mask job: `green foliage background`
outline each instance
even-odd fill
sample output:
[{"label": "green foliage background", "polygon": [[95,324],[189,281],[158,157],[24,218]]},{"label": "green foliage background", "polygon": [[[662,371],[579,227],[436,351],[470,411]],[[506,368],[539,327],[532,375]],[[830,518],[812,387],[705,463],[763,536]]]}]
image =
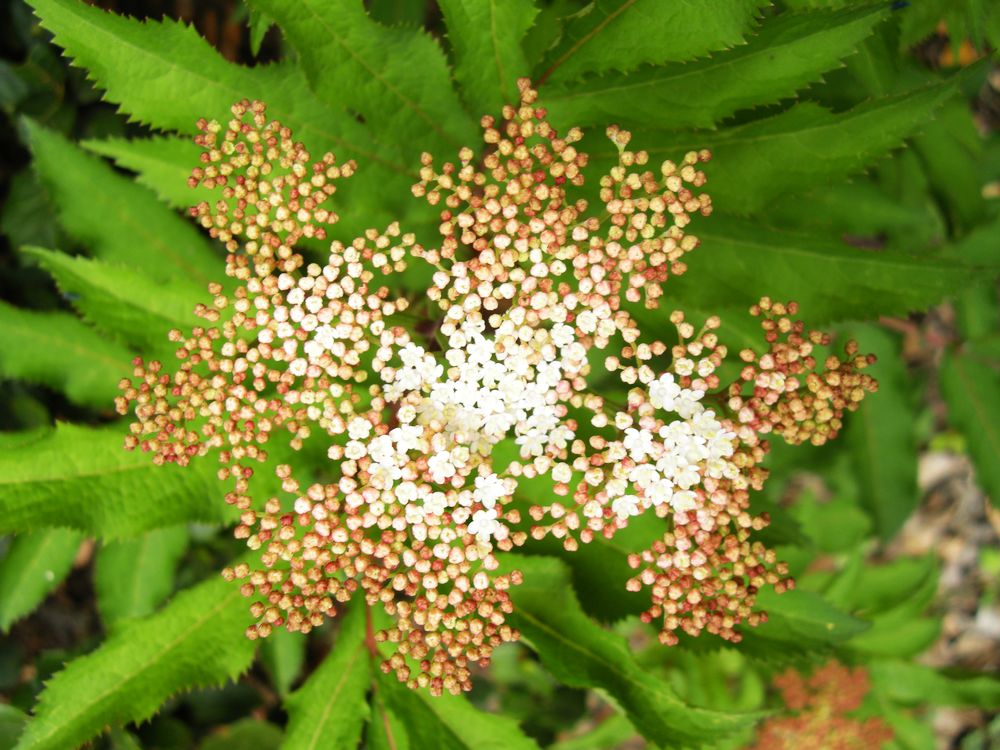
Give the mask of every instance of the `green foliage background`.
[{"label": "green foliage background", "polygon": [[[778,669],[836,658],[870,667],[874,689],[864,710],[884,717],[895,729],[894,749],[935,747],[925,710],[929,704],[998,707],[1000,682],[992,677],[938,672],[913,660],[940,634],[932,604],[939,574],[932,558],[884,559],[881,553],[917,507],[917,448],[940,438],[922,394],[930,378],[947,404],[945,435],[960,436],[988,496],[1000,503],[1000,347],[996,279],[1000,271],[1000,141],[981,102],[1000,41],[1000,6],[980,0],[858,3],[833,0],[550,0],[254,0],[228,11],[243,31],[224,56],[193,27],[169,18],[141,20],[74,0],[30,0],[1,10],[5,59],[0,64],[5,196],[0,221],[5,240],[0,293],[0,530],[11,535],[0,563],[0,627],[16,634],[0,650],[0,678],[10,705],[0,706],[0,747],[63,749],[92,741],[107,747],[299,748],[611,748],[639,734],[653,747],[737,748],[752,740],[754,723],[777,706],[765,687]],[[659,160],[708,146],[716,155],[706,169],[717,212],[697,232],[703,241],[682,278],[670,280],[663,309],[721,315],[730,344],[743,346],[754,330],[745,308],[762,295],[800,301],[805,319],[854,336],[879,358],[880,389],[851,420],[844,439],[823,450],[775,451],[770,488],[757,502],[774,517],[768,538],[792,564],[802,586],[787,595],[761,594],[771,619],[736,647],[704,638],[668,650],[652,645],[635,618],[642,597],[624,592],[629,546],[656,533],[656,518],[571,556],[540,543],[506,564],[525,571],[526,583],[513,592],[524,644],[503,649],[470,697],[435,698],[406,690],[371,667],[360,608],[308,637],[280,634],[259,645],[244,639],[248,602],[216,572],[240,553],[209,461],[179,471],[120,450],[124,426],[113,417],[112,400],[135,355],[171,357],[164,331],[188,326],[206,283],[221,276],[221,251],[178,211],[202,198],[185,180],[199,153],[189,139],[199,117],[224,119],[235,99],[259,99],[312,150],[358,160],[360,170],[337,195],[338,240],[395,219],[430,241],[436,214],[409,195],[423,150],[445,159],[478,140],[477,119],[515,97],[518,76],[532,77],[556,127],[585,126],[595,179],[615,155],[602,130],[612,122],[634,130],[633,144]],[[908,367],[889,317],[915,320],[947,299],[956,321],[937,361]],[[78,625],[71,636],[25,647],[21,622],[61,585]],[[784,502],[800,465],[824,477],[833,501]],[[951,41],[927,42],[943,19]],[[405,283],[415,293],[424,283],[415,273]]]}]

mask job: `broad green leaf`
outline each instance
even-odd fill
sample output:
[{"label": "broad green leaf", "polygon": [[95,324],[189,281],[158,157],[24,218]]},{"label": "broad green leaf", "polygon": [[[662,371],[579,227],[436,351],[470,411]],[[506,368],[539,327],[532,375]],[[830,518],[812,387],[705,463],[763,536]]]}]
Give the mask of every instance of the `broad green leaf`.
[{"label": "broad green leaf", "polygon": [[41,187],[35,174],[30,168],[26,168],[11,176],[7,193],[0,211],[0,233],[4,234],[13,247],[34,243],[56,245],[60,239],[59,226],[55,219],[55,211],[47,194]]},{"label": "broad green leaf", "polygon": [[118,166],[136,172],[136,181],[155,192],[159,198],[175,208],[186,209],[204,200],[216,199],[216,193],[203,187],[191,188],[187,182],[193,168],[199,164],[200,148],[190,138],[173,136],[154,136],[147,138],[114,138],[103,140],[85,140],[80,143],[88,150],[112,159]]},{"label": "broad green leaf", "polygon": [[995,361],[990,361],[973,353],[947,352],[943,360],[939,374],[941,391],[948,406],[950,422],[966,436],[969,453],[975,467],[977,480],[995,506],[1000,506],[1000,426],[995,415],[1000,414],[1000,375]]},{"label": "broad green leaf", "polygon": [[723,4],[695,2],[662,2],[658,0],[595,0],[566,22],[561,40],[549,52],[540,68],[539,82],[575,80],[585,73],[601,73],[613,70],[628,71],[647,63],[683,62],[741,43],[753,23],[759,8],[765,4],[762,0],[736,0]]},{"label": "broad green leaf", "polygon": [[34,439],[0,452],[0,532],[19,532],[54,527],[68,526],[102,538],[117,538],[134,536],[150,529],[196,520],[219,522],[224,518],[221,486],[215,476],[215,467],[211,458],[195,460],[187,467],[157,466],[142,452],[127,452],[123,446],[124,429],[119,426],[97,429],[59,423],[54,431],[32,434]]},{"label": "broad green leaf", "polygon": [[123,620],[144,617],[152,613],[173,591],[176,568],[187,547],[189,534],[184,526],[177,526],[161,529],[153,529],[138,537],[104,544],[95,555],[94,582],[98,608],[105,626],[112,631]]},{"label": "broad green leaf", "polygon": [[91,653],[73,660],[47,683],[38,700],[33,716],[17,746],[17,750],[60,750],[77,746],[100,733],[107,726],[147,720],[167,699],[181,691],[221,684],[247,670],[254,656],[255,644],[243,634],[250,620],[246,601],[236,585],[214,578],[181,593],[156,615],[129,624]]},{"label": "broad green leaf", "polygon": [[872,516],[879,536],[884,540],[892,538],[921,501],[917,477],[916,412],[907,389],[908,376],[896,337],[873,325],[852,327],[847,333],[850,338],[857,340],[863,353],[874,353],[879,359],[867,372],[879,380],[878,392],[865,400],[858,411],[846,417],[846,438],[858,482],[861,501]]},{"label": "broad green leaf", "polygon": [[33,124],[28,124],[35,169],[56,205],[62,225],[68,233],[85,244],[96,257],[142,269],[159,280],[180,277],[206,283],[220,277],[224,266],[207,239],[192,225],[160,203],[152,192],[117,173],[104,161],[86,152],[60,135]]},{"label": "broad green leaf", "polygon": [[291,686],[300,675],[306,659],[307,637],[299,633],[293,633],[283,628],[277,628],[262,643],[260,658],[267,669],[278,692],[283,697],[287,696],[291,690]]},{"label": "broad green leaf", "polygon": [[792,654],[823,650],[855,638],[869,628],[869,624],[844,612],[833,606],[822,596],[814,592],[796,589],[779,594],[770,588],[764,588],[758,594],[756,608],[767,612],[767,621],[755,628],[742,628],[743,640],[738,649],[763,658],[781,658]]},{"label": "broad green leaf", "polygon": [[[928,593],[932,597],[937,587],[938,570],[933,554],[917,558],[899,558],[883,565],[860,564],[861,574],[854,578],[850,586],[841,587],[841,594],[836,602],[837,606],[847,610],[858,612],[861,616],[869,619],[896,609],[905,603],[918,602],[917,614],[926,606]],[[856,559],[864,560],[860,553]]]},{"label": "broad green leaf", "polygon": [[868,251],[813,234],[801,234],[765,228],[756,223],[715,215],[692,226],[693,233],[701,239],[701,246],[686,257],[688,272],[667,282],[665,292],[671,298],[704,310],[743,304],[749,306],[765,294],[779,300],[796,300],[801,304],[801,316],[812,322],[870,318],[879,315],[905,314],[936,303],[969,285],[987,282],[993,272],[951,261],[919,258],[895,251]]},{"label": "broad green leaf", "polygon": [[34,247],[22,249],[23,254],[35,259],[54,277],[59,287],[85,319],[96,327],[144,351],[172,351],[177,348],[167,340],[167,332],[172,329],[189,330],[203,322],[193,312],[195,305],[209,294],[198,284],[182,278],[163,282],[155,281],[143,272],[129,267]]},{"label": "broad green leaf", "polygon": [[994,674],[951,674],[918,664],[892,660],[878,660],[869,665],[869,673],[874,689],[896,703],[911,706],[925,705],[974,706],[988,710],[1000,705],[1000,679]]},{"label": "broad green leaf", "polygon": [[383,701],[384,710],[376,703],[372,723],[381,723],[383,737],[392,736],[388,747],[431,748],[438,750],[539,750],[538,744],[522,733],[514,719],[478,709],[465,697],[447,694],[435,697],[425,690],[412,690],[399,683],[394,674],[384,675],[379,671],[377,678],[378,701]]},{"label": "broad green leaf", "polygon": [[286,699],[285,706],[290,717],[283,748],[287,750],[351,750],[358,745],[367,712],[366,695],[371,685],[370,655],[366,645],[366,606],[359,600],[343,619],[332,650],[306,682]]},{"label": "broad green leaf", "polygon": [[[954,90],[953,82],[945,82],[895,96],[878,99],[842,113],[833,113],[813,103],[801,103],[780,114],[736,127],[714,131],[683,132],[675,134],[637,132],[632,142],[636,148],[646,150],[656,165],[666,159],[677,159],[687,151],[707,148],[713,151],[713,160],[704,166],[708,181],[706,189],[718,209],[729,213],[750,214],[761,211],[785,193],[806,190],[858,172],[901,145],[904,139],[918,129]],[[589,149],[595,159],[605,165],[618,158],[612,143],[602,138],[599,148]]]},{"label": "broad green leaf", "polygon": [[764,22],[760,32],[745,44],[693,62],[675,63],[627,74],[611,73],[578,83],[545,85],[541,97],[553,122],[567,126],[606,125],[612,123],[670,129],[686,127],[711,127],[740,109],[768,104],[790,96],[839,64],[886,14],[885,8],[863,7],[855,9],[799,14],[784,14]]},{"label": "broad green leaf", "polygon": [[538,12],[531,0],[441,0],[440,4],[448,30],[448,36],[455,58],[455,76],[461,87],[463,98],[472,112],[478,114],[498,114],[504,104],[516,104],[518,100],[517,79],[530,73],[529,66],[521,47],[521,42]]},{"label": "broad green leaf", "polygon": [[914,657],[923,652],[938,640],[941,634],[941,621],[937,618],[926,617],[903,620],[881,627],[876,623],[871,630],[859,636],[851,642],[850,647],[852,651],[867,657],[874,656],[908,658]]},{"label": "broad green leaf", "polygon": [[290,61],[249,68],[226,61],[194,28],[173,20],[143,21],[111,13],[77,0],[33,0],[31,4],[45,27],[76,65],[86,69],[93,81],[106,92],[106,97],[134,119],[157,128],[195,133],[198,118],[229,120],[231,104],[243,99],[266,101],[269,115],[291,128],[315,156],[331,149],[341,161],[356,157],[361,168],[337,196],[338,210],[348,225],[352,215],[347,206],[362,202],[368,215],[354,219],[358,230],[394,219],[400,205],[413,202],[408,189],[418,160],[408,151],[405,159],[376,143],[354,113],[346,111],[347,101],[337,100],[331,108],[312,93],[300,69]]},{"label": "broad green leaf", "polygon": [[569,572],[565,565],[557,559],[508,555],[502,564],[505,568],[522,570],[525,583],[510,590],[515,610],[509,618],[554,677],[565,684],[575,687],[598,689],[610,696],[623,710],[631,723],[651,742],[672,747],[701,744],[751,725],[756,717],[745,714],[720,713],[686,705],[665,682],[640,667],[632,655],[625,639],[604,629],[585,616],[569,582]]},{"label": "broad green leaf", "polygon": [[393,153],[408,154],[409,164],[419,151],[470,145],[475,137],[474,121],[464,112],[452,87],[445,57],[437,43],[421,29],[383,26],[368,17],[361,0],[300,0],[292,4],[281,0],[250,0],[251,5],[273,17],[298,53],[302,67],[318,97],[338,107],[344,107],[360,115],[381,146]]},{"label": "broad green leaf", "polygon": [[12,623],[33,611],[49,593],[55,589],[69,573],[83,537],[79,531],[58,528],[15,536],[6,555],[0,562],[0,630],[6,632]]},{"label": "broad green leaf", "polygon": [[73,402],[107,411],[113,409],[113,400],[119,392],[117,386],[121,378],[130,374],[132,354],[122,346],[100,335],[71,313],[51,311],[31,311],[11,306],[0,300],[0,376],[41,384],[62,392]]},{"label": "broad green leaf", "polygon": [[850,237],[852,242],[859,245],[867,243],[876,248],[886,247],[913,253],[924,250],[941,242],[946,233],[942,220],[926,190],[922,190],[920,201],[911,204],[889,193],[884,187],[870,180],[857,178],[835,185],[828,185],[796,196],[796,201],[779,201],[768,208],[768,221],[776,227]]}]

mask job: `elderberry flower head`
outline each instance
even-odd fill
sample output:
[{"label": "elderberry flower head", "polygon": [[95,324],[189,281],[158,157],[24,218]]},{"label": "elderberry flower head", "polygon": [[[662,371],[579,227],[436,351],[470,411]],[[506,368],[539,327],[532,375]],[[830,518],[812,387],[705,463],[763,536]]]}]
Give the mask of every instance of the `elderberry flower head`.
[{"label": "elderberry flower head", "polygon": [[[555,132],[525,79],[519,105],[504,108],[501,122],[485,116],[482,156],[462,148],[458,162],[436,169],[426,153],[413,193],[440,208],[440,243],[425,248],[396,224],[330,247],[324,263],[307,262],[297,243],[322,239],[337,216],[325,204],[356,167],[327,154],[317,161],[257,102],[235,104],[230,123],[200,122],[203,155],[191,181],[220,191],[220,200],[195,207],[191,213],[227,247],[226,283],[211,286],[212,302],[197,309],[206,324],[187,333],[171,332],[180,363],[173,375],[140,359],[116,406],[136,418],[125,446],[151,452],[155,461],[184,464],[211,451],[220,458],[219,478],[233,482],[225,498],[241,512],[235,532],[258,556],[224,571],[253,600],[251,638],[268,636],[276,626],[306,633],[356,596],[388,612],[393,624],[375,635],[395,647],[382,666],[412,686],[456,692],[471,687],[471,666],[487,664],[494,648],[519,636],[506,622],[521,573],[498,574],[499,556],[532,537],[559,537],[567,549],[614,534],[639,516],[661,518],[662,533],[649,549],[630,556],[630,590],[650,589],[651,605],[642,618],[658,624],[662,642],[675,643],[678,630],[739,640],[738,626],[763,620],[753,603],[760,586],[790,587],[786,567],[750,535],[768,522],[749,513],[749,493],[764,483],[762,434],[778,429],[786,439],[835,434],[842,414],[875,386],[857,372],[868,363],[849,346],[850,363],[829,362],[817,376],[807,348],[824,342],[783,316],[795,308],[761,302],[770,353],[747,355],[741,379],[727,387],[716,374],[727,354],[712,316],[697,331],[679,310],[669,316],[678,344],[651,338],[635,318],[636,307],[658,308],[666,280],[686,271],[685,258],[699,243],[687,230],[692,218],[712,213],[700,164],[711,158],[707,150],[649,168],[647,153],[629,151],[629,133],[609,127],[619,161],[600,182],[598,213],[570,192],[583,185],[587,156],[576,148],[581,131]],[[312,477],[291,456],[275,470],[281,488],[262,501],[255,467],[284,448],[275,433],[295,452],[319,447],[330,461]],[[393,292],[393,278],[414,261],[434,269],[430,288],[413,300]],[[518,495],[520,482],[540,476],[551,482],[551,495],[528,501]],[[810,396],[795,392],[803,376]]]}]

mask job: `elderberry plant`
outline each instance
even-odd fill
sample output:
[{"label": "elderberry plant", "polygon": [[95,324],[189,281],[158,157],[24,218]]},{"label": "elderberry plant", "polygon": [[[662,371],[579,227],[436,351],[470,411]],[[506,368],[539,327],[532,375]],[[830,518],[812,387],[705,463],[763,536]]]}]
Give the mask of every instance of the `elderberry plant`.
[{"label": "elderberry plant", "polygon": [[[74,127],[33,105],[24,82],[7,87],[32,162],[0,218],[25,273],[52,277],[51,303],[0,304],[0,374],[13,430],[0,435],[0,519],[13,540],[0,564],[0,626],[24,633],[80,578],[92,593],[94,625],[84,622],[58,666],[23,673],[10,699],[11,747],[423,748],[800,747],[927,747],[934,705],[996,709],[1000,686],[992,676],[939,669],[943,604],[935,548],[919,546],[918,452],[966,451],[987,494],[997,499],[996,240],[996,147],[988,107],[998,14],[985,8],[747,0],[709,4],[621,0],[370,2],[355,0],[251,0],[214,47],[184,22],[135,19],[80,0],[30,0],[36,57],[60,48],[118,110],[94,104],[119,131],[94,131],[83,109]],[[254,696],[219,719],[204,719],[206,704],[242,689]],[[912,379],[935,383],[922,417]],[[53,211],[44,231],[17,219]]]}]

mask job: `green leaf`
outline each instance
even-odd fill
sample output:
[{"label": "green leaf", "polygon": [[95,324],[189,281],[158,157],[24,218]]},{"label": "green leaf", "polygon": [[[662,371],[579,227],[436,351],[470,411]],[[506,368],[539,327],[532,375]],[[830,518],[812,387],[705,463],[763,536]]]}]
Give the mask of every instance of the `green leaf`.
[{"label": "green leaf", "polygon": [[[664,292],[678,304],[708,310],[737,305],[751,305],[765,294],[781,300],[795,300],[801,303],[802,315],[811,322],[872,318],[878,315],[897,315],[923,309],[972,284],[984,283],[992,276],[980,269],[954,262],[913,257],[897,251],[867,251],[813,234],[801,234],[762,227],[755,223],[715,215],[697,224],[694,232],[701,240],[701,246],[685,259],[689,271],[668,281]],[[759,281],[748,285],[748,278]]]},{"label": "green leaf", "polygon": [[292,4],[281,0],[250,0],[250,4],[275,19],[299,55],[302,67],[318,97],[339,107],[344,107],[360,115],[383,148],[404,156],[410,164],[418,151],[469,145],[475,137],[474,123],[463,110],[452,87],[445,57],[437,43],[421,29],[382,26],[368,17],[361,0],[300,0]]},{"label": "green leaf", "polygon": [[277,750],[282,746],[283,734],[279,727],[269,722],[251,718],[239,720],[208,736],[199,746],[199,750],[245,750],[249,748],[256,750]]},{"label": "green leaf", "polygon": [[343,619],[332,651],[303,685],[286,699],[286,709],[290,717],[285,740],[282,746],[283,750],[348,750],[357,747],[367,713],[366,694],[371,685],[370,659],[365,640],[366,608],[363,602],[357,602]]},{"label": "green leaf", "polygon": [[461,87],[463,98],[473,113],[498,115],[504,104],[516,104],[518,100],[517,79],[530,73],[529,66],[521,47],[521,42],[538,12],[531,0],[441,0],[439,4],[443,12],[449,39],[455,58],[455,76]]},{"label": "green leaf", "polygon": [[98,429],[59,423],[55,430],[32,434],[23,442],[0,452],[0,532],[5,533],[68,526],[105,539],[134,536],[150,529],[196,520],[219,522],[223,517],[221,491],[211,459],[195,460],[187,467],[157,466],[142,452],[127,452],[123,447],[124,430],[120,427]]},{"label": "green leaf", "polygon": [[573,687],[599,689],[611,697],[623,710],[631,723],[651,742],[672,747],[701,744],[750,726],[757,717],[751,715],[722,713],[686,705],[667,684],[637,664],[624,638],[605,630],[585,616],[569,582],[569,572],[565,565],[556,559],[508,555],[502,564],[504,568],[522,570],[525,583],[510,590],[515,609],[508,620],[536,652],[546,668],[560,682]]},{"label": "green leaf", "polygon": [[610,748],[629,747],[633,745],[636,734],[635,730],[624,716],[615,714],[604,719],[593,729],[587,733],[559,741],[549,746],[549,750],[606,750]]},{"label": "green leaf", "polygon": [[250,43],[251,51],[254,57],[258,56],[263,41],[267,33],[274,23],[267,15],[251,9],[249,13]]},{"label": "green leaf", "polygon": [[18,744],[16,750],[60,750],[76,746],[100,733],[106,726],[140,722],[150,717],[164,701],[181,691],[221,684],[249,668],[256,645],[243,634],[250,621],[246,601],[235,584],[214,578],[178,595],[169,605],[151,617],[129,624],[91,653],[73,660],[50,680],[40,695],[34,714]]},{"label": "green leaf", "polygon": [[270,675],[279,695],[285,697],[289,694],[292,685],[300,675],[306,659],[307,637],[299,633],[293,633],[283,628],[277,628],[262,643],[260,658]]},{"label": "green leaf", "polygon": [[911,706],[928,704],[938,706],[973,706],[986,710],[991,710],[1000,704],[1000,679],[995,675],[965,674],[949,674],[924,665],[892,660],[879,660],[868,665],[869,673],[874,689],[895,703]]},{"label": "green leaf", "polygon": [[51,591],[55,589],[69,573],[83,537],[78,531],[67,529],[53,529],[16,536],[4,558],[0,562],[0,630],[7,632],[12,623],[33,611]]},{"label": "green leaf", "polygon": [[199,162],[201,150],[190,138],[173,136],[155,136],[148,138],[114,138],[103,140],[85,140],[80,144],[90,151],[112,159],[118,166],[135,172],[137,182],[155,192],[159,198],[175,208],[185,209],[204,201],[216,199],[216,193],[204,187],[190,188],[187,183],[193,169]]},{"label": "green leaf", "polygon": [[0,704],[0,747],[3,750],[9,750],[15,746],[18,736],[22,733],[24,725],[27,723],[28,717],[20,710],[8,704]]},{"label": "green leaf", "polygon": [[378,699],[384,703],[386,713],[382,713],[377,704],[373,724],[380,724],[383,736],[392,737],[388,747],[433,748],[437,750],[539,750],[538,743],[523,734],[514,719],[480,710],[471,704],[466,697],[447,694],[435,697],[425,690],[412,690],[399,683],[394,675],[385,675],[380,672],[377,676]]},{"label": "green leaf", "polygon": [[[668,158],[676,159],[687,151],[707,148],[712,150],[714,159],[703,167],[708,178],[707,189],[715,207],[724,212],[750,214],[763,211],[783,194],[825,184],[858,172],[901,145],[904,138],[916,131],[954,90],[953,82],[944,82],[899,95],[875,100],[842,113],[833,113],[811,102],[801,103],[780,114],[736,127],[712,131],[683,132],[675,134],[637,133],[631,143],[648,152],[654,164]],[[589,150],[604,165],[617,161],[617,150],[603,138],[600,147]]]},{"label": "green leaf", "polygon": [[410,171],[416,164],[415,154],[407,152],[405,159],[376,142],[354,114],[344,109],[348,102],[339,100],[331,108],[311,92],[304,76],[293,62],[246,67],[229,62],[191,27],[171,19],[142,21],[111,13],[77,0],[33,0],[32,6],[59,46],[63,47],[74,64],[85,69],[110,100],[137,121],[159,128],[194,134],[198,118],[229,120],[231,104],[245,98],[267,102],[269,116],[281,121],[316,154],[333,149],[341,161],[357,157],[362,167],[338,196],[339,211],[348,225],[352,212],[346,208],[362,202],[368,215],[355,219],[357,230],[396,219],[399,206],[412,201],[408,188],[413,179]]},{"label": "green leaf", "polygon": [[835,185],[827,185],[796,196],[796,201],[782,201],[770,206],[767,219],[775,226],[792,230],[824,233],[828,235],[848,236],[856,245],[867,241],[875,247],[886,246],[890,248],[915,253],[940,243],[945,234],[945,228],[926,190],[921,190],[919,203],[911,204],[889,193],[884,187],[866,179],[854,179]]},{"label": "green leaf", "polygon": [[898,339],[883,329],[870,325],[850,328],[848,336],[858,341],[862,352],[875,354],[879,360],[868,372],[879,381],[878,393],[865,400],[858,411],[848,416],[846,437],[859,487],[861,501],[871,514],[880,537],[885,541],[892,538],[919,504],[920,494],[917,483],[916,413],[906,388],[909,377],[904,364]]},{"label": "green leaf", "polygon": [[538,82],[573,80],[586,73],[600,73],[613,70],[628,71],[646,63],[683,62],[741,43],[764,2],[760,0],[736,0],[723,4],[709,4],[698,2],[662,2],[658,0],[595,0],[566,22],[561,40],[548,52]]},{"label": "green leaf", "polygon": [[768,104],[789,96],[819,78],[822,73],[837,66],[886,14],[885,8],[863,7],[856,9],[799,14],[784,14],[763,23],[760,33],[750,39],[748,43],[700,60],[645,69],[631,74],[606,74],[580,83],[545,85],[541,95],[553,122],[567,126],[606,125],[610,123],[672,129],[687,127],[709,127],[741,109]]},{"label": "green leaf", "polygon": [[153,193],[116,172],[104,161],[88,153],[56,133],[27,121],[35,169],[57,207],[61,223],[68,233],[84,243],[96,257],[142,269],[159,280],[180,277],[207,283],[221,276],[224,267],[221,257],[215,254],[209,241],[192,225],[160,203]]},{"label": "green leaf", "polygon": [[948,406],[950,422],[965,435],[969,452],[976,470],[977,481],[990,498],[994,506],[1000,507],[1000,429],[996,417],[1000,412],[1000,373],[996,368],[996,364],[978,356],[974,353],[946,352],[939,374],[941,391]]},{"label": "green leaf", "polygon": [[873,656],[911,658],[923,652],[939,639],[941,632],[941,621],[936,618],[917,618],[893,623],[879,628],[878,623],[869,631],[859,636],[851,642],[850,647],[855,652],[869,657]]},{"label": "green leaf", "polygon": [[852,616],[831,605],[824,597],[814,592],[796,589],[777,594],[772,588],[764,588],[758,594],[756,607],[767,613],[768,621],[755,628],[742,628],[743,639],[739,649],[766,658],[826,649],[856,637],[870,627],[868,623]]},{"label": "green leaf", "polygon": [[199,299],[207,297],[207,292],[197,284],[184,279],[157,282],[141,271],[124,266],[29,246],[21,252],[34,259],[54,277],[60,289],[71,301],[74,307],[85,319],[96,327],[144,351],[174,351],[177,346],[168,342],[167,332],[174,328],[187,331],[203,322],[192,312]]},{"label": "green leaf", "polygon": [[185,527],[178,526],[161,529],[154,529],[137,538],[104,544],[97,553],[94,570],[94,583],[98,608],[106,627],[112,631],[122,620],[139,618],[149,615],[173,592],[176,568],[187,547],[188,535]]},{"label": "green leaf", "polygon": [[112,409],[115,396],[119,394],[117,385],[121,378],[130,374],[132,354],[122,346],[95,332],[72,314],[52,311],[30,311],[8,305],[0,300],[0,376],[41,384],[62,392],[74,403],[106,410]]}]

